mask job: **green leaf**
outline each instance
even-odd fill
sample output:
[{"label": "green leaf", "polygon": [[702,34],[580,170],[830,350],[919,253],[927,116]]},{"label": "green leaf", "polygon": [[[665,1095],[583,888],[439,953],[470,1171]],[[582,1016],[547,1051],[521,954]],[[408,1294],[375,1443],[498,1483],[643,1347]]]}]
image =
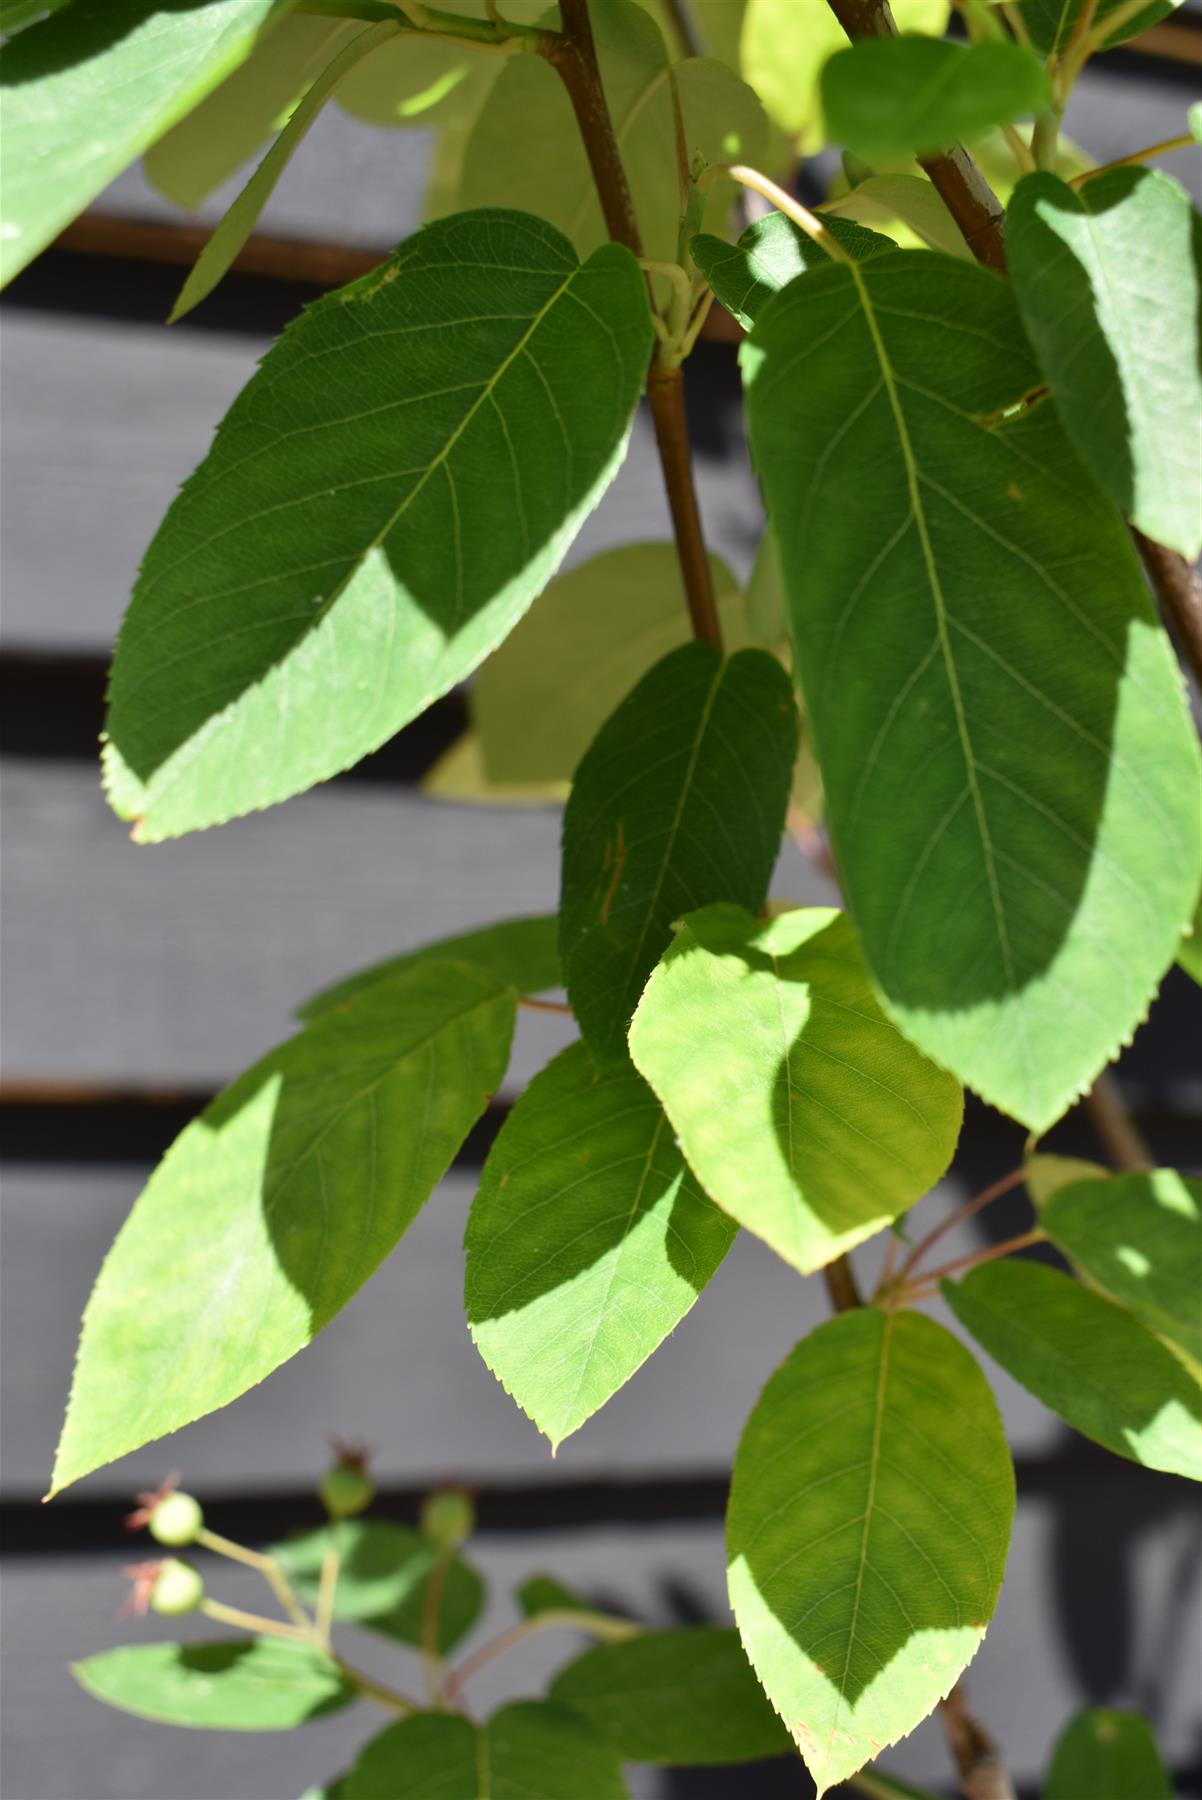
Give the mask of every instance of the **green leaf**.
[{"label": "green leaf", "polygon": [[616,1746],[624,1760],[684,1767],[741,1763],[790,1754],[793,1746],[752,1671],[735,1630],[714,1627],[695,1627],[644,1633],[623,1643],[596,1645],[562,1671],[551,1684],[550,1697],[580,1714]]},{"label": "green leaf", "polygon": [[616,1751],[585,1722],[560,1706],[527,1700],[504,1707],[483,1726],[476,1727],[467,1718],[435,1713],[418,1714],[386,1729],[367,1745],[345,1781],[345,1800],[564,1800],[564,1795],[587,1795],[589,1800],[627,1800]]},{"label": "green leaf", "polygon": [[[381,1520],[343,1520],[337,1533],[341,1557],[334,1612],[335,1619],[365,1626],[380,1634],[418,1648],[422,1644],[423,1608],[430,1574],[439,1556],[439,1547],[415,1529]],[[475,1570],[457,1555],[448,1566],[439,1609],[439,1649],[445,1656],[475,1624],[484,1602],[484,1585]],[[328,1527],[283,1541],[272,1551],[303,1600],[313,1602],[317,1598],[323,1561],[332,1539]]]},{"label": "green leaf", "polygon": [[1200,897],[1178,947],[1176,962],[1198,985],[1202,986],[1202,897]]},{"label": "green leaf", "polygon": [[62,9],[70,0],[0,0],[0,36],[11,37],[47,16]]},{"label": "green leaf", "polygon": [[[546,59],[536,56],[510,57],[484,103],[467,144],[456,204],[461,207],[520,205],[548,219],[569,237],[582,255],[606,241],[608,233],[575,116],[564,85]],[[633,0],[591,0],[589,12],[616,137],[628,178],[646,256],[675,261],[683,203],[678,172],[674,116],[667,52],[655,21]],[[769,128],[754,92],[721,62],[710,58],[695,58],[674,64],[689,160],[700,154],[707,163],[756,162]],[[722,219],[735,189],[728,180],[719,180],[706,208],[711,219]]]},{"label": "green leaf", "polygon": [[893,234],[901,225],[922,242],[959,260],[971,260],[971,254],[941,196],[927,177],[903,173],[871,175],[847,193],[827,202],[819,215],[829,227],[836,218],[844,217],[876,227],[880,233]]},{"label": "green leaf", "polygon": [[191,211],[246,162],[284,125],[302,95],[356,28],[352,21],[299,15],[286,16],[231,75],[145,153],[145,172],[152,185],[174,204]]},{"label": "green leaf", "polygon": [[[1018,9],[1034,49],[1044,57],[1064,51],[1072,38],[1085,0],[1018,0]],[[1176,10],[1181,0],[1150,0],[1150,4],[1133,16],[1122,17],[1100,40],[1100,47],[1105,50],[1141,34]],[[1099,0],[1091,14],[1090,35],[1097,33],[1107,20],[1126,11],[1128,0]]]},{"label": "green leaf", "polygon": [[559,1054],[517,1100],[489,1155],[467,1225],[465,1299],[470,1329],[483,1358],[513,1398],[557,1447],[628,1380],[686,1314],[730,1247],[736,1229],[695,1185],[657,1099],[627,1062],[598,1072],[586,1046],[578,1042]]},{"label": "green leaf", "polygon": [[930,253],[899,252],[814,271],[768,304],[743,350],[751,442],[780,546],[797,660],[840,873],[868,964],[888,1010],[912,1041],[988,1099],[1039,1132],[1056,1120],[1142,1021],[1197,894],[1202,828],[1196,805],[1200,755],[1175,664],[1120,517],[1074,455],[1049,404],[1021,405],[1040,384],[1008,286],[987,270]]},{"label": "green leaf", "polygon": [[648,976],[669,940],[672,924],[681,914],[713,900],[732,900],[754,910],[763,902],[778,853],[800,730],[790,682],[779,663],[765,652],[746,649],[727,661],[712,646],[696,643],[671,652],[652,669],[608,720],[580,764],[564,817],[560,941],[566,987],[582,1032],[600,1058],[624,1061],[627,1025]]},{"label": "green leaf", "polygon": [[749,1419],[735,1459],[727,1525],[730,1594],[743,1643],[765,1689],[793,1736],[822,1795],[920,1722],[950,1689],[978,1648],[1000,1590],[1014,1506],[1013,1472],[997,1407],[976,1362],[943,1328],[917,1313],[885,1314],[870,1306],[840,1315],[801,1342],[771,1378]]},{"label": "green leaf", "polygon": [[144,1718],[171,1725],[234,1731],[289,1729],[351,1705],[358,1696],[330,1660],[308,1647],[269,1637],[188,1645],[169,1642],[126,1646],[99,1654],[72,1665],[72,1673],[85,1691],[109,1705]]},{"label": "green leaf", "polygon": [[560,234],[533,217],[494,211],[428,225],[373,273],[312,305],[274,346],[219,428],[210,455],[184,487],[149,550],[119,639],[111,686],[106,763],[110,800],[147,841],[171,836],[279,801],[356,762],[461,678],[503,637],[545,584],[620,463],[653,338],[644,284],[634,258],[617,244],[602,248],[582,267]]},{"label": "green leaf", "polygon": [[1200,253],[1202,225],[1182,187],[1159,171],[1118,167],[1074,189],[1051,174],[1037,172],[1021,181],[1008,208],[1006,238],[1011,273],[1022,319],[1045,374],[1066,433],[1100,483],[1139,529],[1193,561],[1202,549],[1202,507],[1199,503],[1197,445],[1202,439],[1202,373],[1199,368]]},{"label": "green leaf", "polygon": [[1202,100],[1191,104],[1188,113],[1188,128],[1195,141],[1202,143]]},{"label": "green leaf", "polygon": [[[670,543],[642,543],[603,552],[556,579],[481,668],[472,688],[471,705],[487,777],[504,788],[569,782],[594,736],[635,683],[669,650],[690,640],[690,628],[676,550]],[[743,647],[748,637],[735,578],[718,558],[709,558],[727,642],[731,648]]]},{"label": "green leaf", "polygon": [[1083,1159],[1040,1153],[1027,1159],[1024,1166],[1024,1184],[1035,1208],[1038,1213],[1059,1189],[1073,1183],[1085,1180],[1107,1179],[1110,1171],[1103,1165]]},{"label": "green leaf", "polygon": [[10,280],[124,168],[195,105],[247,56],[263,28],[288,9],[293,0],[209,0],[199,7],[190,0],[74,0],[70,6],[6,45],[0,77],[4,178],[0,212],[0,285]]},{"label": "green leaf", "polygon": [[384,21],[356,34],[326,65],[306,89],[268,153],[225,214],[200,253],[173,306],[168,323],[175,323],[201,302],[217,286],[248,239],[287,164],[343,75],[378,45],[397,35],[400,26]]},{"label": "green leaf", "polygon": [[837,51],[824,65],[821,77],[822,105],[829,134],[869,160],[940,150],[968,137],[1042,109],[1049,101],[1049,80],[1037,57],[1019,44],[1001,40],[969,45],[919,36],[865,37]]},{"label": "green leaf", "polygon": [[1202,1480],[1202,1388],[1171,1351],[1123,1307],[1055,1270],[1029,1261],[1004,1260],[973,1269],[959,1284],[942,1283],[943,1295],[962,1324],[996,1361],[1070,1426],[1115,1453],[1147,1466]]},{"label": "green leaf", "polygon": [[[772,212],[753,222],[733,246],[712,234],[700,234],[691,241],[690,255],[720,302],[748,331],[768,298],[803,272],[831,261],[826,251],[781,213]],[[823,222],[836,241],[854,257],[861,259],[895,248],[891,241],[854,223],[833,217]]]},{"label": "green leaf", "polygon": [[553,1577],[542,1574],[535,1574],[522,1583],[517,1590],[516,1597],[522,1616],[528,1619],[549,1612],[590,1610],[589,1605]]},{"label": "green leaf", "polygon": [[514,1018],[514,995],[483,971],[460,962],[426,962],[376,986],[263,1057],[184,1130],[155,1172],[110,1250],[87,1307],[51,1491],[233,1400],[302,1348],[340,1310],[394,1247],[442,1175],[505,1073]]},{"label": "green leaf", "polygon": [[1041,1221],[1050,1238],[1108,1295],[1131,1310],[1152,1331],[1176,1344],[1197,1362],[1202,1362],[1202,1182],[1168,1170],[1074,1182],[1057,1190],[1045,1204]]},{"label": "green leaf", "polygon": [[944,1173],[954,1152],[963,1112],[959,1082],[925,1059],[879,1010],[847,915],[825,907],[787,911],[766,924],[731,905],[713,905],[686,917],[643,994],[630,1028],[630,1053],[664,1105],[688,1162],[713,1200],[802,1272],[808,1274],[875,1233],[919,1199]]},{"label": "green leaf", "polygon": [[451,961],[471,964],[488,973],[502,986],[510,986],[520,995],[537,995],[561,985],[557,940],[558,916],[554,914],[503,920],[424,945],[381,963],[362,969],[317,993],[297,1008],[297,1017],[308,1024],[335,1011],[368,989],[429,961]]},{"label": "green leaf", "polygon": [[[802,154],[814,154],[826,143],[819,93],[819,73],[829,57],[847,44],[846,34],[825,0],[749,0],[740,42],[741,71],[760,96],[771,118],[795,139]],[[896,0],[891,12],[902,31],[922,31],[941,37],[947,25],[950,9],[947,0]]]},{"label": "green leaf", "polygon": [[1173,1800],[1174,1788],[1159,1756],[1155,1740],[1147,1722],[1138,1714],[1087,1707],[1076,1715],[1057,1742],[1043,1790],[1043,1800],[1135,1800]]}]

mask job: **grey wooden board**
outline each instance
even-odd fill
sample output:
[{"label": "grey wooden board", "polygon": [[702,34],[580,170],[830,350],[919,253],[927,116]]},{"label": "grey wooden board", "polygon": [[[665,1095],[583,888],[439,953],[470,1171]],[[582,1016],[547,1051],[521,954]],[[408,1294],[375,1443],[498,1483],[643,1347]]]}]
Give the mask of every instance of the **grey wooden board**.
[{"label": "grey wooden board", "polygon": [[[0,972],[4,987],[5,1078],[220,1086],[296,1027],[291,1012],[305,997],[352,969],[492,919],[554,910],[559,893],[559,809],[464,808],[380,784],[329,786],[221,828],[167,844],[137,847],[103,801],[96,774],[85,765],[11,761],[0,772],[6,839],[0,867]],[[522,1011],[505,1092],[515,1092],[570,1036],[565,1018]],[[784,846],[774,891],[803,902],[830,904],[833,890],[794,846]]]},{"label": "grey wooden board", "polygon": [[[551,1458],[546,1441],[496,1382],[475,1351],[464,1323],[462,1233],[476,1185],[472,1171],[452,1171],[384,1266],[308,1349],[226,1409],[89,1477],[80,1493],[127,1493],[155,1483],[172,1467],[215,1493],[312,1483],[333,1436],[375,1445],[379,1470],[392,1484],[408,1487],[443,1478],[548,1484],[620,1475],[650,1479],[661,1474],[722,1474],[729,1466],[744,1421],[768,1376],[800,1336],[822,1323],[829,1311],[821,1279],[802,1280],[754,1238],[743,1232],[690,1314],[632,1380]],[[33,1498],[45,1491],[68,1389],[80,1315],[101,1260],[144,1182],[146,1170],[10,1165],[4,1174],[0,1328],[6,1379],[2,1469],[5,1497]],[[990,1370],[1016,1454],[1043,1455],[1063,1440],[1059,1423],[1001,1371]],[[964,1196],[958,1181],[948,1180],[915,1215],[924,1229]],[[877,1244],[856,1253],[861,1276],[871,1284],[881,1251]],[[946,1243],[949,1257],[980,1242],[975,1225]]]},{"label": "grey wooden board", "polygon": [[[9,1715],[3,1766],[5,1800],[293,1800],[304,1787],[345,1767],[358,1745],[387,1719],[366,1705],[291,1733],[266,1736],[178,1732],[111,1712],[78,1690],[67,1663],[123,1641],[223,1636],[205,1621],[119,1621],[113,1617],[125,1588],[119,1565],[132,1554],[127,1542],[114,1545],[113,1555],[8,1563],[4,1583],[4,1686]],[[1178,1575],[1181,1542],[1190,1522],[1185,1513],[1157,1536],[1140,1537],[1132,1555],[1132,1686],[1090,1695],[1066,1659],[1051,1605],[1057,1544],[1051,1506],[1041,1499],[1021,1506],[999,1609],[968,1675],[968,1692],[1004,1748],[1011,1771],[1022,1785],[1036,1782],[1067,1714],[1090,1699],[1129,1704],[1153,1673],[1161,1683],[1158,1724],[1166,1755],[1181,1762],[1193,1754],[1202,1655],[1196,1635],[1183,1639],[1172,1667],[1157,1669],[1157,1625]],[[516,1616],[508,1591],[535,1568],[553,1573],[585,1596],[661,1626],[682,1621],[682,1604],[722,1622],[727,1617],[721,1528],[716,1524],[585,1530],[545,1536],[480,1537],[471,1552],[492,1586],[491,1604],[473,1642],[505,1628]],[[470,1698],[483,1714],[509,1699],[536,1693],[580,1641],[551,1633],[492,1665],[470,1688]],[[732,1800],[807,1791],[799,1777],[749,1768],[727,1770],[712,1786],[695,1776],[630,1770],[635,1800],[687,1800],[691,1794],[728,1794]],[[884,1759],[899,1776],[946,1795],[952,1791],[946,1746],[937,1723],[928,1720]],[[386,1678],[416,1686],[411,1659],[362,1633],[347,1633],[346,1654]],[[213,1592],[251,1605],[256,1589],[203,1559]],[[1198,1601],[1196,1568],[1178,1599],[1189,1608]]]},{"label": "grey wooden board", "polygon": [[[269,345],[268,339],[35,313],[12,305],[3,311],[0,363],[0,474],[6,519],[0,554],[4,644],[16,648],[109,654],[146,546],[183,480],[206,453],[217,424]],[[613,545],[672,535],[649,419],[644,410],[637,419],[627,462],[569,553],[568,566]],[[746,457],[698,457],[698,485],[711,545],[743,577],[749,568],[763,517]]]}]

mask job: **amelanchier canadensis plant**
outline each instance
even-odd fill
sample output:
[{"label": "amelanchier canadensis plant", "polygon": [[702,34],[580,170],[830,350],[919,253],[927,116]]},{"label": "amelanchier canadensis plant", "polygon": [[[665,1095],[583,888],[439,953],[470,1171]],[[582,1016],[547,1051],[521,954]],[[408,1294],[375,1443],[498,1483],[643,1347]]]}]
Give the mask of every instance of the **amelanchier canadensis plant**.
[{"label": "amelanchier canadensis plant", "polygon": [[[875,1760],[940,1704],[966,1795],[988,1800],[1012,1790],[958,1683],[995,1611],[1015,1504],[1012,1458],[972,1341],[1077,1431],[1145,1467],[1202,1477],[1202,1183],[1148,1161],[1105,1076],[1176,958],[1199,976],[1199,748],[1175,651],[1202,668],[1202,620],[1188,565],[1201,548],[1198,222],[1182,188],[1148,164],[1191,131],[1097,169],[1059,130],[1085,62],[1167,14],[1167,0],[964,0],[951,39],[945,1],[771,0],[481,0],[458,13],[403,0],[5,0],[3,261],[15,273],[139,153],[162,191],[191,205],[278,132],[183,284],[174,317],[197,305],[233,263],[298,141],[331,95],[359,116],[437,131],[427,222],[370,273],[307,307],[265,355],[147,549],[113,661],[103,759],[111,808],[148,845],[282,802],[354,764],[471,676],[472,728],[435,775],[434,790],[509,801],[565,796],[559,907],[408,951],[304,1002],[297,1032],[237,1079],[170,1148],[110,1250],[88,1305],[51,1492],[240,1396],[307,1345],[392,1252],[504,1079],[517,1008],[558,1006],[580,1030],[514,1103],[489,1153],[465,1235],[467,1323],[484,1361],[554,1447],[585,1426],[689,1311],[742,1228],[828,1289],[834,1313],[769,1375],[734,1459],[726,1533],[734,1627],[645,1632],[539,1576],[520,1591],[524,1633],[567,1625],[598,1640],[538,1699],[474,1720],[464,1687],[503,1642],[448,1660],[480,1609],[466,1495],[432,1495],[418,1531],[364,1519],[371,1477],[349,1452],[323,1481],[330,1529],[263,1552],[220,1539],[183,1493],[147,1495],[138,1516],[168,1550],[199,1543],[268,1580],[279,1618],[213,1599],[179,1556],[136,1567],[136,1596],[164,1614],[199,1608],[247,1637],[122,1648],[80,1665],[83,1685],[114,1705],[179,1724],[280,1729],[366,1697],[395,1714],[326,1799],[620,1796],[622,1760],[708,1765],[800,1751],[818,1788],[901,1794]],[[769,521],[746,592],[706,549],[691,469],[681,372],[716,300],[739,323],[748,435]],[[1150,1800],[1171,1790],[1143,1723],[1091,1712],[1071,1723],[1047,1775],[1046,1800]],[[662,462],[676,542],[617,549],[558,572],[620,466],[644,395]],[[933,1226],[907,1220],[955,1156],[966,1088],[1029,1130],[1028,1160]],[[354,1620],[422,1653],[420,1698],[351,1666],[331,1644],[332,1621]],[[966,1258],[937,1253],[945,1228],[1025,1183],[1031,1228]],[[830,861],[844,909],[768,897],[786,828]],[[1115,1168],[1042,1154],[1041,1137],[1087,1095]],[[791,193],[797,156],[842,148],[828,202],[811,212]],[[847,1253],[878,1238],[876,1287],[862,1292]],[[963,1337],[922,1309],[941,1295]]]}]

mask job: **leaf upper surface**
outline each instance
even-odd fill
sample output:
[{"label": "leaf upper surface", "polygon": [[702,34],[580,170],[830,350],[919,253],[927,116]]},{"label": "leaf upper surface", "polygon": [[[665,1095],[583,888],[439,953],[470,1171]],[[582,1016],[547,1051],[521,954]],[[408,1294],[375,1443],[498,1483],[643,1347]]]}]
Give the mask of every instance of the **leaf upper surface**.
[{"label": "leaf upper surface", "polygon": [[1138,1714],[1090,1707],[1078,1713],[1058,1740],[1043,1789],[1043,1800],[1079,1800],[1087,1794],[1091,1800],[1173,1800],[1174,1787],[1162,1763],[1153,1735],[1146,1721]]},{"label": "leaf upper surface", "polygon": [[1202,372],[1199,368],[1202,224],[1182,187],[1161,172],[1132,167],[1109,170],[1075,189],[1046,171],[1030,175],[1018,184],[1007,212],[1006,239],[1010,271],[1023,322],[1048,380],[1057,410],[1073,445],[1111,497],[1143,532],[1194,560],[1202,547],[1202,501],[1199,497],[1198,446],[1202,439]]},{"label": "leaf upper surface", "polygon": [[423,228],[375,272],[316,303],[286,330],[220,426],[210,454],[176,499],[148,552],[120,637],[111,681],[106,762],[110,801],[148,840],[176,835],[281,800],[357,761],[462,677],[501,639],[543,586],[619,465],[653,339],[644,285],[634,258],[618,245],[603,246],[583,266],[557,231],[534,217],[498,211],[458,216]]},{"label": "leaf upper surface", "polygon": [[1015,42],[994,41],[965,45],[937,37],[897,36],[862,38],[836,51],[823,66],[821,78],[822,104],[829,134],[869,160],[937,150],[1039,109],[1048,102],[1048,78],[1036,56]]},{"label": "leaf upper surface", "polygon": [[628,1800],[616,1749],[596,1734],[586,1721],[561,1707],[544,1702],[526,1701],[506,1706],[479,1728],[463,1717],[434,1713],[419,1714],[387,1728],[367,1745],[343,1783],[344,1800],[561,1800],[568,1794],[588,1795],[588,1800]]},{"label": "leaf upper surface", "polygon": [[1053,1192],[1043,1209],[1042,1223],[1053,1241],[1103,1290],[1137,1315],[1151,1330],[1181,1347],[1197,1363],[1202,1363],[1202,1182],[1167,1169],[1147,1174],[1123,1174],[1100,1180],[1076,1181]]},{"label": "leaf upper surface", "polygon": [[[424,1604],[430,1576],[440,1554],[438,1545],[418,1531],[390,1521],[353,1519],[341,1521],[338,1531],[340,1564],[333,1617],[363,1625],[382,1635],[420,1648],[422,1641]],[[484,1599],[483,1585],[475,1570],[457,1555],[447,1568],[439,1603],[439,1649],[445,1656],[466,1634],[478,1618]],[[273,1547],[273,1553],[302,1598],[311,1602],[317,1599],[323,1562],[333,1537],[329,1528],[292,1537]]]},{"label": "leaf upper surface", "polygon": [[757,650],[745,650],[726,661],[713,646],[693,643],[671,652],[648,673],[604,725],[579,766],[564,817],[560,941],[567,990],[582,1031],[600,1060],[625,1060],[626,1029],[647,977],[667,944],[674,919],[708,901],[731,900],[755,909],[762,903],[776,861],[799,738],[799,723],[790,680],[774,657]]},{"label": "leaf upper surface", "polygon": [[555,1447],[613,1395],[678,1324],[723,1259],[737,1229],[694,1183],[656,1097],[628,1063],[598,1071],[585,1045],[578,1043],[560,1053],[520,1096],[489,1155],[467,1225],[465,1299],[471,1331],[484,1360]]},{"label": "leaf upper surface", "polygon": [[[781,213],[771,212],[751,224],[734,245],[705,232],[691,241],[690,254],[721,304],[748,330],[769,298],[800,274],[831,260],[826,250]],[[858,260],[896,248],[890,239],[848,220],[832,217],[823,222],[839,244]]]},{"label": "leaf upper surface", "polygon": [[950,1689],[978,1648],[1000,1590],[1014,1507],[1013,1472],[998,1411],[977,1363],[944,1329],[917,1313],[888,1314],[866,1307],[840,1315],[803,1340],[770,1379],[745,1428],[734,1466],[727,1525],[730,1594],[742,1641],[766,1691],[796,1741],[821,1796],[914,1727]]},{"label": "leaf upper surface", "polygon": [[765,925],[737,907],[716,904],[686,917],[641,997],[630,1031],[631,1055],[666,1109],[690,1165],[714,1201],[805,1274],[823,1266],[906,1210],[941,1177],[953,1156],[963,1112],[959,1082],[924,1058],[883,1014],[876,1000],[848,917],[835,909],[789,910]]},{"label": "leaf upper surface", "polygon": [[267,1055],[229,1088],[177,1139],[138,1200],[105,1261],[86,1309],[69,1405],[56,1460],[52,1491],[236,1398],[299,1350],[340,1310],[393,1248],[442,1175],[504,1075],[515,1012],[514,994],[477,967],[435,960],[385,981]]},{"label": "leaf upper surface", "polygon": [[1006,413],[1040,382],[1007,285],[985,270],[932,253],[894,252],[857,264],[817,269],[770,301],[743,350],[752,443],[780,546],[797,659],[842,880],[876,984],[905,1034],[992,1102],[1039,1131],[1055,1120],[1135,1029],[1174,954],[1197,889],[1202,833],[1195,800],[1200,761],[1174,661],[1119,517],[1076,458],[1047,403]]},{"label": "leaf upper surface", "polygon": [[1010,1374],[1067,1423],[1111,1451],[1143,1465],[1202,1480],[1202,1386],[1167,1347],[1123,1307],[1054,1269],[1013,1258],[972,1269],[958,1284],[943,1282],[942,1293],[964,1327]]},{"label": "leaf upper surface", "polygon": [[7,282],[130,163],[223,79],[250,51],[262,29],[288,10],[294,0],[209,0],[199,7],[190,0],[76,0],[7,44],[0,65],[4,181],[0,209],[0,284]]},{"label": "leaf upper surface", "polygon": [[519,994],[536,995],[561,984],[557,942],[558,918],[553,914],[506,919],[418,947],[386,961],[359,970],[315,994],[297,1009],[297,1016],[308,1024],[343,1005],[367,989],[423,962],[442,959],[470,963],[490,973],[500,985],[513,987]]},{"label": "leaf upper surface", "polygon": [[330,1660],[309,1648],[268,1637],[188,1645],[171,1642],[131,1645],[100,1653],[72,1666],[72,1673],[85,1690],[105,1703],[138,1716],[171,1725],[222,1730],[284,1730],[351,1705],[359,1697]]},{"label": "leaf upper surface", "polygon": [[601,1734],[614,1742],[623,1758],[637,1762],[680,1766],[734,1764],[790,1754],[792,1743],[754,1675],[736,1631],[727,1628],[695,1627],[643,1633],[622,1643],[595,1645],[555,1677],[549,1695],[588,1719]]}]

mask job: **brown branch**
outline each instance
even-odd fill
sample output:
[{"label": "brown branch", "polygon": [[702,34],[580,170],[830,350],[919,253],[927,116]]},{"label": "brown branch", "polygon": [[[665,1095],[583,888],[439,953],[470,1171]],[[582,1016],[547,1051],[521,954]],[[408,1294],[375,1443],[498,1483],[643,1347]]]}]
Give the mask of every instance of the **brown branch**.
[{"label": "brown branch", "polygon": [[857,1282],[848,1258],[844,1255],[824,1267],[822,1272],[830,1301],[836,1313],[853,1310],[863,1305]]},{"label": "brown branch", "polygon": [[1115,1167],[1122,1171],[1137,1172],[1153,1168],[1156,1161],[1132,1119],[1113,1076],[1104,1072],[1085,1096],[1083,1103],[1095,1131]]},{"label": "brown branch", "polygon": [[643,253],[637,219],[602,83],[586,0],[561,0],[562,34],[547,34],[539,49],[560,75],[571,100],[610,237],[641,257]]},{"label": "brown branch", "polygon": [[1148,577],[1162,611],[1171,627],[1180,651],[1196,682],[1202,687],[1202,586],[1198,574],[1180,554],[1154,541],[1132,526],[1131,533]]},{"label": "brown branch", "polygon": [[698,641],[723,646],[710,563],[706,549],[694,479],[681,365],[670,367],[656,359],[650,369],[647,389],[693,633]]},{"label": "brown branch", "polygon": [[[966,243],[977,261],[1003,274],[1007,270],[1004,236],[1004,210],[970,155],[958,144],[918,160],[943,200]],[[850,39],[893,36],[897,29],[888,0],[827,0],[831,10]]]},{"label": "brown branch", "polygon": [[970,1713],[963,1685],[958,1682],[941,1704],[940,1711],[947,1739],[958,1769],[962,1791],[967,1800],[1015,1800],[1014,1790],[996,1746],[985,1728]]}]

